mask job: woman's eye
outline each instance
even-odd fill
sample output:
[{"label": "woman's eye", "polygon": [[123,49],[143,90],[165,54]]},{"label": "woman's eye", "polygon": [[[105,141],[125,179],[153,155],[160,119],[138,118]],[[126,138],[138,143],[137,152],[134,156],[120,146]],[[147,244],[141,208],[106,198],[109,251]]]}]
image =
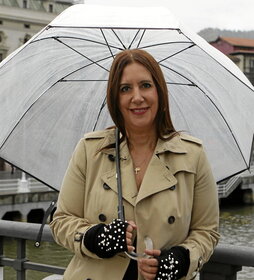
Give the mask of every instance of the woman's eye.
[{"label": "woman's eye", "polygon": [[131,88],[129,86],[124,86],[120,88],[120,91],[122,92],[126,92]]},{"label": "woman's eye", "polygon": [[152,85],[149,83],[143,83],[142,87],[143,85],[143,88],[150,88]]}]

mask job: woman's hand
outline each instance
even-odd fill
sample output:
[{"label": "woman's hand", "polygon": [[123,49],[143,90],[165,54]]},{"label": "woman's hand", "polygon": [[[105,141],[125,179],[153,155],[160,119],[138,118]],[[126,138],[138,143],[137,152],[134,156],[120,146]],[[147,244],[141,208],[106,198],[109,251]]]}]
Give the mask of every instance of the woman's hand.
[{"label": "woman's hand", "polygon": [[128,250],[126,237],[127,231],[128,223],[119,219],[114,219],[111,223],[107,224],[98,224],[88,229],[89,230],[85,233],[84,240],[84,244],[87,249],[101,258],[110,258],[117,254],[121,252],[125,252]]},{"label": "woman's hand", "polygon": [[126,231],[126,240],[128,251],[129,252],[131,252],[135,250],[135,248],[132,243],[133,231],[137,229],[137,228],[136,224],[132,221],[128,221],[128,225]]},{"label": "woman's hand", "polygon": [[152,257],[148,258],[142,258],[138,260],[138,269],[141,274],[144,278],[146,280],[154,280],[156,276],[158,269],[158,260],[155,258],[153,257],[158,256],[162,253],[161,252],[160,250],[145,250],[145,253],[150,256]]}]

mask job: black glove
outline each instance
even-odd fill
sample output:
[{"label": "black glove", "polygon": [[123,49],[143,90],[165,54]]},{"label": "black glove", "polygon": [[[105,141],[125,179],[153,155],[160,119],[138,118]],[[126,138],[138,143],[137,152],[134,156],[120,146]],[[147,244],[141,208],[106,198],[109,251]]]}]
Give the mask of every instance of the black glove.
[{"label": "black glove", "polygon": [[184,276],[186,276],[189,268],[190,263],[189,250],[185,249],[185,248],[180,246],[176,246],[166,251],[162,251],[160,256],[156,257],[159,263],[159,265],[157,273],[155,280],[175,280],[179,279]]},{"label": "black glove", "polygon": [[129,223],[124,222],[119,219],[115,219],[111,223],[107,225],[103,224],[99,224],[89,229],[86,233],[84,239],[84,244],[88,250],[95,254],[99,257],[104,258],[108,258],[113,257],[116,253],[127,251],[126,234],[126,229]]}]

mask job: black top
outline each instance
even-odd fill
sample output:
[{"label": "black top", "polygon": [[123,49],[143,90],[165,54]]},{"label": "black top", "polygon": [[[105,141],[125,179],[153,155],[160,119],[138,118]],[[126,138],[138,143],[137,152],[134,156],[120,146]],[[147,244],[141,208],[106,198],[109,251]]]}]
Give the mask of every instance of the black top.
[{"label": "black top", "polygon": [[138,274],[137,261],[136,261],[132,259],[131,258],[129,265],[123,278],[123,280],[137,280],[138,278]]}]

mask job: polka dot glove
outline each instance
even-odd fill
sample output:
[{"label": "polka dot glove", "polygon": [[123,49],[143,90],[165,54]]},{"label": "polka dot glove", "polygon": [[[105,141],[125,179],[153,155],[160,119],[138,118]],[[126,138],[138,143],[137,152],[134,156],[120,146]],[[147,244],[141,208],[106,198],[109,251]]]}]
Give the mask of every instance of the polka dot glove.
[{"label": "polka dot glove", "polygon": [[184,276],[186,276],[189,268],[190,263],[189,256],[189,251],[182,247],[178,246],[177,247],[173,247],[169,250],[165,251],[162,251],[161,255],[157,257],[159,264],[158,271],[155,280],[176,280],[181,278]]},{"label": "polka dot glove", "polygon": [[126,229],[129,223],[124,222],[119,219],[114,219],[111,223],[107,225],[103,224],[99,224],[89,229],[86,233],[84,239],[84,244],[88,250],[94,253],[98,256],[102,258],[108,258],[113,257],[116,253],[127,251],[126,234]]}]

